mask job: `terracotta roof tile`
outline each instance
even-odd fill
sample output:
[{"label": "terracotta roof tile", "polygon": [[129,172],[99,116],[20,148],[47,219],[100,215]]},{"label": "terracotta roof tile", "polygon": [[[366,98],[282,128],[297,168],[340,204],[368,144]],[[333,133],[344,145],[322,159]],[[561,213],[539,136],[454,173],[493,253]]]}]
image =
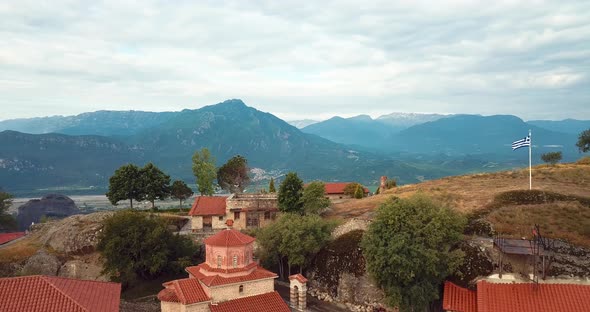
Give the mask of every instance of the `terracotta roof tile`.
[{"label": "terracotta roof tile", "polygon": [[205,239],[204,243],[208,245],[229,247],[230,246],[241,246],[246,245],[255,241],[255,238],[242,233],[239,231],[232,229],[228,229],[219,232]]},{"label": "terracotta roof tile", "polygon": [[0,245],[11,241],[21,237],[25,235],[25,232],[14,232],[12,233],[0,233]]},{"label": "terracotta roof tile", "polygon": [[26,277],[4,278],[0,279],[0,311],[6,312],[27,311],[85,312],[104,311],[119,311],[121,285],[117,283],[78,280],[66,278],[46,276],[24,276]]},{"label": "terracotta roof tile", "polygon": [[262,268],[258,266],[250,273],[242,276],[228,277],[223,277],[219,275],[215,275],[207,276],[200,272],[201,265],[196,266],[188,267],[185,270],[197,279],[207,286],[217,286],[229,284],[240,283],[255,280],[270,278],[275,278],[278,276],[274,273],[269,271]]},{"label": "terracotta roof tile", "polygon": [[444,286],[443,303],[443,310],[455,311],[460,312],[477,312],[476,292],[458,286],[453,283],[447,281]]},{"label": "terracotta roof tile", "polygon": [[295,279],[302,283],[306,283],[308,281],[303,275],[299,274],[295,274],[290,276],[289,277],[290,280]]},{"label": "terracotta roof tile", "polygon": [[477,296],[478,312],[510,311],[525,312],[540,312],[559,311],[578,312],[589,311],[590,307],[590,285],[556,284],[541,283],[536,286],[531,283],[503,284],[492,283],[481,281],[477,285]]},{"label": "terracotta roof tile", "polygon": [[192,278],[187,278],[185,279],[180,279],[171,281],[163,284],[166,288],[158,293],[158,298],[162,301],[175,302],[179,302],[185,305],[190,304],[209,301],[212,300],[207,295],[198,279]]},{"label": "terracotta roof tile", "polygon": [[269,312],[290,312],[290,308],[275,290],[269,293],[232,300],[217,304],[211,304],[210,307],[211,312],[262,312],[260,311]]},{"label": "terracotta roof tile", "polygon": [[197,196],[189,213],[190,216],[212,216],[225,215],[226,211],[226,196]]},{"label": "terracotta roof tile", "polygon": [[[345,186],[353,182],[337,182],[335,183],[325,183],[325,193],[329,195],[339,194],[343,194],[344,192]],[[364,194],[365,193],[369,193],[369,191],[367,188],[363,187]]]}]

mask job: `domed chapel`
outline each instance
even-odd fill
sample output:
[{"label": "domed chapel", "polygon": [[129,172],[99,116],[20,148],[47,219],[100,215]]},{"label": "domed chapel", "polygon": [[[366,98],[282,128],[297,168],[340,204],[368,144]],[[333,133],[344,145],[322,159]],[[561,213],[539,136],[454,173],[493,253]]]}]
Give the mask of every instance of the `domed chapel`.
[{"label": "domed chapel", "polygon": [[[170,281],[163,284],[164,288],[158,295],[162,312],[193,312],[210,311],[214,312],[231,311],[253,311],[286,312],[291,311],[287,304],[274,289],[274,280],[278,275],[261,267],[253,260],[254,238],[234,229],[228,228],[204,240],[206,251],[206,258],[204,263],[184,269],[190,274],[188,278]],[[292,306],[296,309],[305,309],[305,299],[306,285],[302,282],[306,279],[298,274],[291,277],[291,299],[296,298]],[[227,221],[228,226],[232,225],[231,219]]]}]

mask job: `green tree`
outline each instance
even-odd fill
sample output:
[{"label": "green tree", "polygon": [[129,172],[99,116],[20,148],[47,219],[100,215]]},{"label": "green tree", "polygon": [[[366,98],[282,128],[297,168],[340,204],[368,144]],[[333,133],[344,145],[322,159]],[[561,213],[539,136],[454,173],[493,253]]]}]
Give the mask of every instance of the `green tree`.
[{"label": "green tree", "polygon": [[448,208],[437,204],[425,196],[419,194],[407,199],[391,198],[378,208],[376,216],[364,236],[361,244],[369,273],[384,291],[390,305],[399,307],[400,311],[423,311],[430,302],[438,298],[440,285],[448,275],[452,274],[462,262],[463,254],[459,249],[452,249],[462,238],[462,234],[465,223],[464,218]]},{"label": "green tree", "polygon": [[183,201],[191,197],[194,193],[191,188],[187,186],[185,182],[179,180],[175,180],[172,184],[171,189],[171,197],[175,199],[179,200],[180,207],[182,210],[182,205]]},{"label": "green tree", "polygon": [[397,183],[395,179],[390,179],[386,181],[385,185],[385,189],[389,189],[394,188],[397,186]]},{"label": "green tree", "polygon": [[130,200],[130,207],[133,208],[133,200],[139,201],[143,200],[145,194],[143,186],[143,182],[141,176],[141,169],[132,163],[119,167],[109,179],[109,189],[106,195],[110,202],[115,205],[122,200]]},{"label": "green tree", "polygon": [[364,189],[361,185],[357,185],[354,195],[354,198],[359,199],[363,198],[364,196]]},{"label": "green tree", "polygon": [[304,188],[301,200],[303,205],[303,210],[305,214],[319,214],[327,208],[330,204],[330,200],[325,197],[325,184],[320,181],[315,181],[310,183]]},{"label": "green tree", "polygon": [[198,191],[201,195],[205,195],[209,196],[213,195],[214,191],[214,186],[213,184],[217,176],[216,168],[215,163],[215,159],[211,155],[210,151],[206,148],[202,148],[200,151],[195,152],[192,158],[192,167],[193,173],[196,178],[196,183],[198,187]]},{"label": "green tree", "polygon": [[559,162],[562,158],[562,152],[549,152],[541,155],[541,159],[546,163],[548,163],[552,165],[554,165]]},{"label": "green tree", "polygon": [[0,232],[4,230],[9,232],[17,229],[16,221],[14,217],[10,214],[8,212],[9,207],[11,206],[12,202],[11,198],[14,196],[6,192],[0,191]]},{"label": "green tree", "polygon": [[362,187],[361,183],[353,182],[352,183],[348,183],[345,187],[343,191],[345,195],[347,195],[351,197],[355,197],[355,195],[356,191],[359,186]]},{"label": "green tree", "polygon": [[171,233],[168,229],[168,223],[159,217],[130,210],[123,210],[104,220],[103,229],[99,236],[99,242],[97,247],[105,261],[103,273],[110,275],[112,280],[122,282],[125,287],[140,279],[148,280],[153,279],[165,272],[181,272],[185,265],[190,265],[197,252],[197,248],[189,238]]},{"label": "green tree", "polygon": [[589,151],[590,149],[590,129],[589,129],[580,133],[576,146],[578,147],[579,151],[584,153]]},{"label": "green tree", "polygon": [[276,193],[276,190],[274,182],[274,178],[271,177],[271,179],[269,185],[269,193]]},{"label": "green tree", "polygon": [[248,175],[247,160],[243,157],[238,154],[227,161],[224,165],[220,167],[217,173],[218,184],[219,184],[221,188],[231,193],[242,193],[248,184],[250,180]]},{"label": "green tree", "polygon": [[278,198],[278,207],[280,211],[285,212],[296,212],[302,214],[303,204],[301,199],[303,191],[303,181],[298,177],[297,173],[293,172],[289,172],[279,187]]},{"label": "green tree", "polygon": [[144,195],[145,193],[145,199],[151,202],[152,210],[155,206],[155,200],[163,200],[170,196],[170,177],[171,176],[167,175],[152,163],[150,162],[144,166],[141,170],[141,177]]},{"label": "green tree", "polygon": [[[280,216],[277,220],[266,227],[260,229],[257,235],[257,241],[261,248],[260,256],[264,258],[265,261],[274,259],[278,262],[279,268],[279,275],[284,279],[285,273],[290,276],[292,267],[298,267],[300,272],[309,265],[314,256],[331,240],[331,233],[335,226],[333,222],[323,220],[319,215],[312,215],[302,216],[298,214],[286,213]],[[287,272],[284,272],[285,263],[288,267]]]}]

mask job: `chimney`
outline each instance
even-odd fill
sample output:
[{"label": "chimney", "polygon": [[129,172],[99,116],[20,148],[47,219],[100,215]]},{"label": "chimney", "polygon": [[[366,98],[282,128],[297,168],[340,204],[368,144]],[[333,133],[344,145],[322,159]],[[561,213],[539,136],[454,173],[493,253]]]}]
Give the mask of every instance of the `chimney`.
[{"label": "chimney", "polygon": [[226,229],[228,229],[228,230],[232,228],[233,226],[234,220],[232,219],[227,219],[225,225],[226,223]]},{"label": "chimney", "polygon": [[306,305],[307,285],[306,287],[307,280],[302,274],[297,274],[289,276],[290,284],[290,306],[298,311],[306,311]]}]

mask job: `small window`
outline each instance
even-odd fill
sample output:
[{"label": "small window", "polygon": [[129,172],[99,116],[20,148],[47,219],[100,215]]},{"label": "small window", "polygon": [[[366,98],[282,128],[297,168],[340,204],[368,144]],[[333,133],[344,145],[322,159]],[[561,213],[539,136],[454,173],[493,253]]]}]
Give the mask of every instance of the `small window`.
[{"label": "small window", "polygon": [[222,258],[219,254],[217,257],[217,267],[220,268],[221,268],[222,262]]},{"label": "small window", "polygon": [[271,219],[273,220],[277,219],[276,218],[277,213],[275,212],[271,212]]},{"label": "small window", "polygon": [[234,255],[232,260],[233,268],[236,268],[238,265],[238,256],[236,255]]},{"label": "small window", "polygon": [[265,211],[264,214],[264,219],[267,220],[271,218],[271,212],[269,211]]},{"label": "small window", "polygon": [[234,219],[236,220],[240,219],[240,212],[234,212]]},{"label": "small window", "polygon": [[222,221],[224,217],[223,216],[219,216],[219,221]]},{"label": "small window", "polygon": [[239,288],[239,294],[243,294],[244,290],[244,286],[242,285],[240,285]]}]

